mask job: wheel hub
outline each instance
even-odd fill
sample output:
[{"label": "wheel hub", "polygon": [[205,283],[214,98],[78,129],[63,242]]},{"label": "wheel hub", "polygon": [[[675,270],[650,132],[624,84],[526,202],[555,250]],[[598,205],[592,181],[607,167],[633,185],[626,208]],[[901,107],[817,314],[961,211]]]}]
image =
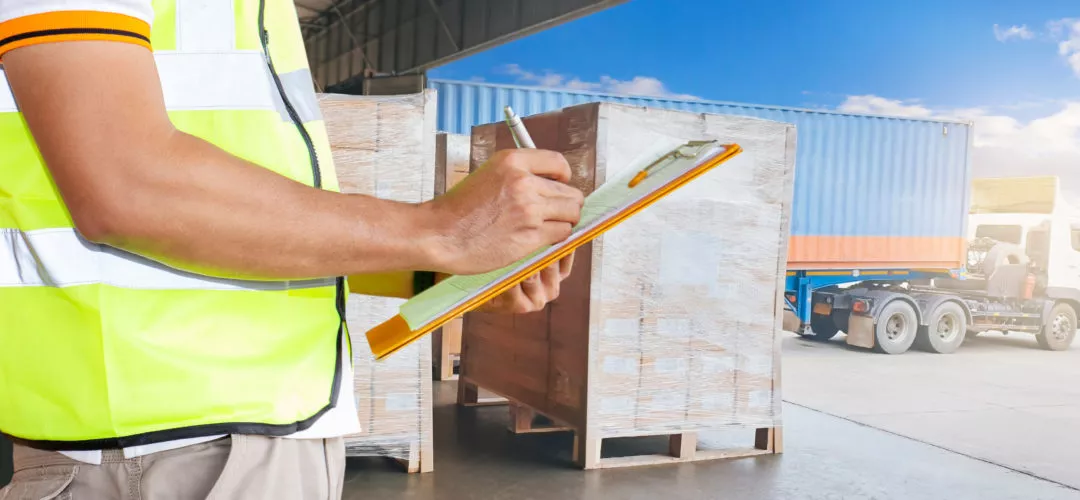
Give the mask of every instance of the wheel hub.
[{"label": "wheel hub", "polygon": [[905,330],[906,324],[905,318],[899,314],[893,314],[888,320],[886,326],[886,336],[891,341],[895,341],[902,337]]},{"label": "wheel hub", "polygon": [[945,314],[938,320],[936,331],[938,337],[947,342],[955,338],[955,336],[959,334],[959,324],[956,318],[951,314]]},{"label": "wheel hub", "polygon": [[1059,314],[1053,320],[1051,332],[1055,339],[1059,341],[1066,341],[1070,334],[1070,330],[1074,328],[1070,319],[1067,314]]}]

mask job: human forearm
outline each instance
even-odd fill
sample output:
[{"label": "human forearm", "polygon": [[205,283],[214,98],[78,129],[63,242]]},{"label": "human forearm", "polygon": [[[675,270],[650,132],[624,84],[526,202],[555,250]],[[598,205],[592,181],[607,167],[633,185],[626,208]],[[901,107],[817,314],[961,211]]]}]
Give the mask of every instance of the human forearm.
[{"label": "human forearm", "polygon": [[262,278],[297,278],[372,273],[437,267],[432,249],[439,247],[435,228],[422,207],[361,196],[315,190],[230,155],[200,139],[174,131],[153,147],[139,147],[118,159],[128,163],[125,173],[93,190],[96,199],[82,204],[75,221],[88,238],[205,274]]}]

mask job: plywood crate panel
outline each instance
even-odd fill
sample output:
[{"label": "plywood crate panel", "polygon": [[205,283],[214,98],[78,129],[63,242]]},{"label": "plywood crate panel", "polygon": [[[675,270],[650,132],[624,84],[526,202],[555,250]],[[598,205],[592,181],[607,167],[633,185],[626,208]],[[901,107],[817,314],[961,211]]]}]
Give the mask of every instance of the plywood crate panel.
[{"label": "plywood crate panel", "polygon": [[[686,449],[697,431],[734,428],[761,429],[763,452],[779,452],[780,403],[779,349],[796,134],[792,125],[752,118],[696,114],[600,103],[577,106],[524,119],[538,147],[562,152],[574,170],[571,184],[586,193],[689,140],[714,139],[743,146],[745,152],[618,226],[576,253],[575,270],[562,287],[560,298],[540,313],[509,318],[471,312],[466,317],[463,332],[461,381],[486,388],[576,429],[579,464],[588,468],[635,464],[643,461],[599,459],[601,439],[649,435],[671,435],[682,451],[675,456],[644,460],[678,461],[722,455]],[[505,123],[474,127],[472,135],[472,169],[478,168],[497,150],[514,147]]]},{"label": "plywood crate panel", "polygon": [[[369,195],[402,202],[418,203],[433,198],[435,182],[435,93],[429,90],[423,94],[378,97],[325,94],[319,96],[320,107],[325,119],[339,187],[343,192]],[[352,343],[355,391],[362,431],[346,439],[347,456],[385,456],[404,462],[411,472],[432,470],[432,400],[430,339],[426,337],[381,362],[375,362],[363,333],[397,313],[402,300],[351,294],[347,302],[346,317]]]},{"label": "plywood crate panel", "polygon": [[[440,133],[436,137],[435,195],[440,196],[466,177],[470,171],[470,136]],[[456,378],[454,367],[460,355],[462,318],[456,318],[448,323],[432,334],[432,355],[435,380],[451,380]]]}]

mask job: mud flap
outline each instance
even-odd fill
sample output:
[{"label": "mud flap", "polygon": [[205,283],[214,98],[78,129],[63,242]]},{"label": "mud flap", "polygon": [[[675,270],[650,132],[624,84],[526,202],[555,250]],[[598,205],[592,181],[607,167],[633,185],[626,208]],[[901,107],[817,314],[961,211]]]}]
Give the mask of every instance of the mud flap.
[{"label": "mud flap", "polygon": [[846,343],[853,346],[870,349],[874,347],[875,343],[874,330],[874,318],[872,317],[857,315],[853,315],[849,318]]}]

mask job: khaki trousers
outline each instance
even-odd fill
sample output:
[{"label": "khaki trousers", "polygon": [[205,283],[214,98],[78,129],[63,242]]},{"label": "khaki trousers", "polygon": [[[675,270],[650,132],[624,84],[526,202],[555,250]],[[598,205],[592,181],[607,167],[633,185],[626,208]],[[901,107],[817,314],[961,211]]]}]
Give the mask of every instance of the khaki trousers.
[{"label": "khaki trousers", "polygon": [[227,438],[129,459],[125,459],[121,450],[105,450],[101,465],[91,465],[73,460],[59,453],[43,451],[14,445],[14,475],[10,484],[0,491],[0,500],[137,500],[240,499],[339,500],[342,495],[345,465],[344,444],[342,439],[313,440],[287,439],[245,435],[234,435]]}]

